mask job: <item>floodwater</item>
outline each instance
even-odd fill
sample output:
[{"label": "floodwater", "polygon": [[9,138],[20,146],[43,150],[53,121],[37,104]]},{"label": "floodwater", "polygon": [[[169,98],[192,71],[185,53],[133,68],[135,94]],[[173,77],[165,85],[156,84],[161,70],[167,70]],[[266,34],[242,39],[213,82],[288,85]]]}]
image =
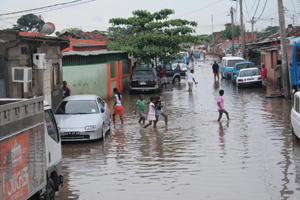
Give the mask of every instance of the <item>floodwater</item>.
[{"label": "floodwater", "polygon": [[[98,141],[85,143],[63,144],[63,162],[64,186],[57,195],[57,199],[77,199],[88,200],[99,199],[112,200],[116,199],[129,200],[135,200],[170,199],[174,200],[225,199],[235,200],[272,199],[300,199],[300,140],[291,135],[290,115],[292,101],[278,98],[266,99],[266,92],[259,88],[238,89],[228,80],[222,79],[218,82],[214,82],[211,66],[212,60],[197,61],[195,65],[195,78],[199,83],[192,92],[187,92],[187,83],[185,79],[178,85],[168,84],[162,96],[165,113],[169,115],[169,126],[165,129],[162,117],[158,123],[158,128],[149,127],[145,129],[138,122],[139,116],[133,114],[138,95],[124,94],[125,108],[124,120],[126,124],[120,125],[120,120],[106,136],[105,141]],[[224,98],[225,108],[230,114],[230,122],[224,114],[221,123],[217,122],[218,112],[216,103],[219,89],[225,90]],[[149,100],[155,94],[145,94],[145,99]]]}]

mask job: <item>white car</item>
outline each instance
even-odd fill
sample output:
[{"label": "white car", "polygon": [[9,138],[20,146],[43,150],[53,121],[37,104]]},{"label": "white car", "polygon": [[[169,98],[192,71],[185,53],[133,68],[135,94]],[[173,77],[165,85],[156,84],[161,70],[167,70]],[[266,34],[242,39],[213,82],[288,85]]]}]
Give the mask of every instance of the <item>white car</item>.
[{"label": "white car", "polygon": [[239,87],[257,86],[262,86],[262,83],[261,74],[258,68],[247,68],[245,69],[241,69],[237,77],[236,78],[236,86]]},{"label": "white car", "polygon": [[88,140],[105,139],[105,135],[110,129],[110,115],[111,117],[110,111],[107,105],[104,100],[99,97],[95,95],[75,95],[64,98],[57,108],[55,112],[55,116],[61,138],[61,141],[81,141]]},{"label": "white car", "polygon": [[298,137],[300,140],[300,91],[299,91],[294,94],[294,104],[291,113],[291,119],[292,129],[292,133]]}]

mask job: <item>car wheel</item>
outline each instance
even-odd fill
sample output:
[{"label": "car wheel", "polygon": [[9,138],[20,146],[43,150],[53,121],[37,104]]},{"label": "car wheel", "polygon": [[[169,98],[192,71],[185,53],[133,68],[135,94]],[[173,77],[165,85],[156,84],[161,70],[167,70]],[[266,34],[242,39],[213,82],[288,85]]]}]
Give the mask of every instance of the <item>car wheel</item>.
[{"label": "car wheel", "polygon": [[47,194],[49,198],[49,200],[55,200],[55,186],[53,180],[50,178],[49,177],[48,184],[48,189]]},{"label": "car wheel", "polygon": [[105,138],[105,132],[106,134],[104,123],[102,126],[102,139],[104,142]]},{"label": "car wheel", "polygon": [[111,118],[109,118],[108,131],[112,130],[111,129]]},{"label": "car wheel", "polygon": [[179,83],[180,82],[180,78],[177,76],[176,76],[173,81],[173,83]]}]

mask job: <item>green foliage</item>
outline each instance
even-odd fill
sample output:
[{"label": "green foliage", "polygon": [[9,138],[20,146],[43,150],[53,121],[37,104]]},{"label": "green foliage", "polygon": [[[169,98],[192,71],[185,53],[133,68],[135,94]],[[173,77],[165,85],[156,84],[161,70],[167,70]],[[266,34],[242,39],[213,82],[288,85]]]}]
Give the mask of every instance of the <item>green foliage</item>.
[{"label": "green foliage", "polygon": [[83,29],[81,28],[73,27],[69,27],[71,28],[67,28],[63,29],[60,31],[62,34],[66,32],[73,33],[74,33],[78,30],[83,31]]},{"label": "green foliage", "polygon": [[192,42],[195,43],[203,41],[203,36],[196,36],[191,34],[196,31],[191,27],[196,27],[197,23],[193,21],[189,21],[181,19],[174,19],[168,20],[169,15],[174,14],[173,9],[163,9],[155,13],[151,13],[145,10],[139,10],[133,11],[133,17],[125,18],[114,18],[109,21],[114,26],[127,26],[128,31],[127,34],[120,35],[115,42],[109,44],[108,48],[112,50],[121,50],[130,54],[146,63],[150,63],[152,59],[157,57],[167,62],[177,58],[176,54],[185,49],[189,48],[188,43]]},{"label": "green foliage", "polygon": [[22,15],[17,21],[17,24],[12,26],[14,27],[5,30],[14,30],[28,32],[40,32],[42,28],[42,26],[46,23],[36,15],[32,14]]},{"label": "green foliage", "polygon": [[[220,39],[227,39],[232,40],[232,32],[231,23],[227,23],[223,26],[225,26],[225,30],[221,31],[221,34],[219,38],[218,37],[218,41]],[[234,37],[239,37],[241,33],[241,30],[239,25],[235,26],[237,25],[234,25]]]},{"label": "green foliage", "polygon": [[279,32],[279,26],[268,26],[264,31],[260,32],[257,33],[257,37],[260,38],[268,37],[269,36],[278,32]]},{"label": "green foliage", "polygon": [[61,35],[61,32],[57,31],[55,33],[56,37],[57,36]]}]

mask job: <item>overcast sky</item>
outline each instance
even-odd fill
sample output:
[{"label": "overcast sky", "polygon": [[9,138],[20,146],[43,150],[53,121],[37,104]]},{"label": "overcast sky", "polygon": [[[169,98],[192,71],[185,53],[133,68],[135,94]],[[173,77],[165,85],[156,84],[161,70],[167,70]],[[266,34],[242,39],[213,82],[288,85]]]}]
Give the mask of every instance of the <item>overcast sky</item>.
[{"label": "overcast sky", "polygon": [[[56,27],[56,31],[60,31],[64,28],[75,27],[80,27],[85,31],[91,31],[96,29],[105,31],[111,24],[108,23],[110,18],[115,18],[120,17],[127,18],[132,16],[132,11],[140,9],[152,12],[158,11],[165,8],[174,9],[175,13],[169,17],[174,19],[179,18],[198,22],[198,26],[196,29],[196,34],[210,34],[213,32],[224,30],[224,23],[230,23],[229,10],[231,6],[236,8],[236,1],[226,0],[138,0],[97,0],[92,2],[56,10],[47,12],[37,13],[42,11],[31,12],[35,14],[41,15],[44,21],[54,23]],[[251,24],[248,22],[258,8],[255,15],[256,19],[261,15],[260,19],[254,26],[255,30],[261,30],[271,25],[271,20],[273,26],[279,25],[278,16],[278,9],[277,0],[249,0],[243,0],[244,16],[244,22],[246,25],[246,31],[251,31]],[[0,9],[0,15],[3,14],[56,4],[69,2],[73,0],[0,0],[1,4]],[[286,25],[293,23],[292,16],[294,15],[295,21],[295,25],[300,25],[300,0],[283,0],[285,6],[287,10],[285,17]],[[0,29],[10,28],[22,14],[28,14],[28,12],[20,14],[0,16]],[[240,15],[240,10],[238,5],[235,18],[237,23],[239,23]],[[266,1],[267,3],[263,12],[264,5]],[[213,15],[213,28],[211,19]],[[257,9],[258,2],[260,3]]]}]

